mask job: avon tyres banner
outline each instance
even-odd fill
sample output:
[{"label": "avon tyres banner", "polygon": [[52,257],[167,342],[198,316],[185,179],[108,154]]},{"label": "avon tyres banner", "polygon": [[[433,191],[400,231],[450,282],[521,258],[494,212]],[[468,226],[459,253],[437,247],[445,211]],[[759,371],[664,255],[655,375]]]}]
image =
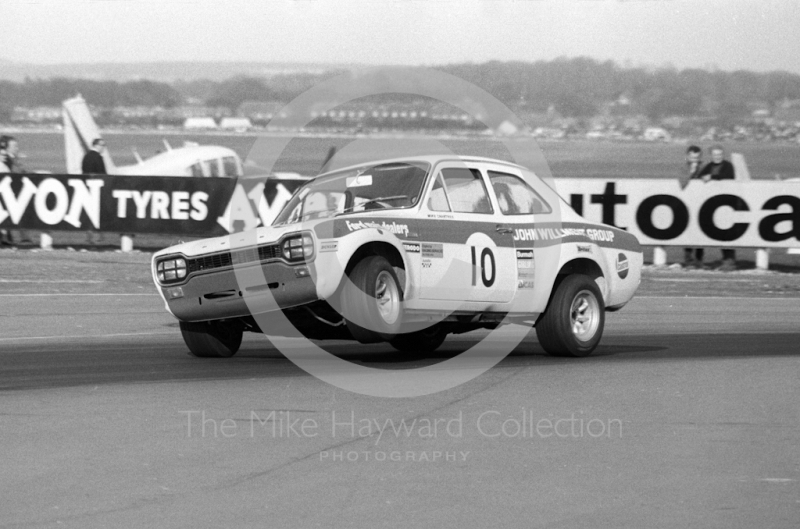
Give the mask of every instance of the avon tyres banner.
[{"label": "avon tyres banner", "polygon": [[[237,180],[222,178],[16,174],[0,174],[0,228],[17,228],[37,230],[93,230],[120,233],[151,233],[214,236],[270,224],[294,192],[306,179],[267,179]],[[643,245],[747,247],[800,247],[800,183],[769,181],[736,182],[732,181],[692,182],[682,190],[677,180],[657,179],[556,179],[557,191],[585,218],[626,229],[638,237]]]},{"label": "avon tyres banner", "polygon": [[178,234],[193,236],[214,236],[270,224],[304,179],[267,179],[237,180],[226,178],[186,178],[180,177],[17,174],[0,174],[0,228],[18,228],[44,231],[53,230],[92,230],[122,233],[145,233]]},{"label": "avon tyres banner", "polygon": [[636,235],[642,245],[658,245],[742,247],[800,247],[800,182],[760,181],[737,182],[733,181],[691,181],[685,189],[681,189],[677,180],[645,179],[556,179],[557,192],[588,220],[607,224],[627,230]]}]

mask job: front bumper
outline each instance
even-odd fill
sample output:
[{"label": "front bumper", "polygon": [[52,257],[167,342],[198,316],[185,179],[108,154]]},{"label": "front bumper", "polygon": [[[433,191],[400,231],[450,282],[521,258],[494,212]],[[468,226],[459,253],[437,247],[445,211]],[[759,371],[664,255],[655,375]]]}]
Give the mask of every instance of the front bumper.
[{"label": "front bumper", "polygon": [[189,322],[215,320],[247,316],[310,303],[318,299],[316,286],[310,273],[299,277],[299,270],[303,268],[310,272],[312,264],[292,265],[281,262],[272,262],[238,267],[236,271],[232,268],[193,275],[184,283],[177,285],[159,286],[169,311],[180,320]]}]

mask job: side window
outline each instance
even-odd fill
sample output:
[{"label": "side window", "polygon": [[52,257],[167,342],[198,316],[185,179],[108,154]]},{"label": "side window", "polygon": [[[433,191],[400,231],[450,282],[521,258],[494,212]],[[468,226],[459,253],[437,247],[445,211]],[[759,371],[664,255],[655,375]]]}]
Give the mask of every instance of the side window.
[{"label": "side window", "polygon": [[214,177],[220,177],[219,166],[219,160],[213,159],[206,162],[208,164],[209,172],[209,176]]},{"label": "side window", "polygon": [[477,169],[459,168],[444,168],[441,172],[445,184],[447,197],[453,212],[492,214],[492,207],[480,173]]},{"label": "side window", "polygon": [[202,168],[200,162],[193,164],[190,168],[192,178],[193,177],[202,177],[204,176]]},{"label": "side window", "polygon": [[447,198],[441,174],[439,174],[434,183],[428,202],[428,208],[433,211],[437,211],[450,212],[451,210]]},{"label": "side window", "polygon": [[222,158],[223,170],[223,175],[229,177],[237,177],[237,165],[235,157],[230,156]]},{"label": "side window", "polygon": [[498,200],[501,211],[504,215],[521,215],[550,213],[551,209],[541,196],[537,193],[521,178],[515,175],[492,171],[488,171],[489,178]]}]

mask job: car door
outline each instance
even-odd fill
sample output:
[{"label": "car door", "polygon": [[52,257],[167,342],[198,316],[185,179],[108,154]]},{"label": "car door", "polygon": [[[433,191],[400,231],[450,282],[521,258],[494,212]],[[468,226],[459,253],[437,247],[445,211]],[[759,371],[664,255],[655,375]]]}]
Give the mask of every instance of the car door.
[{"label": "car door", "polygon": [[496,209],[496,202],[488,191],[485,175],[476,167],[468,167],[459,161],[437,165],[435,176],[423,204],[422,215],[427,218],[420,230],[421,254],[419,275],[420,276],[420,299],[466,301],[506,302],[512,300],[515,290],[516,272],[512,265],[514,261],[512,230],[504,225]]},{"label": "car door", "polygon": [[537,215],[547,216],[553,211],[545,198],[531,187],[518,170],[511,167],[498,166],[487,168],[486,173],[497,200],[499,212],[503,219],[501,224],[508,227],[512,230],[515,247],[514,258],[512,265],[516,273],[516,286],[521,295],[526,291],[530,292],[534,289],[535,263],[533,246],[535,225],[535,219]]}]

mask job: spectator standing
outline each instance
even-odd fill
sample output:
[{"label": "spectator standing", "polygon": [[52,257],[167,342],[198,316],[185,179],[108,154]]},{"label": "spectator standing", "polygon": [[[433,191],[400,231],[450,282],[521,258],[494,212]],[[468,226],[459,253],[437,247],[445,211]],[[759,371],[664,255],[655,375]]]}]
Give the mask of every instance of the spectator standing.
[{"label": "spectator standing", "polygon": [[[682,189],[687,185],[689,181],[701,179],[700,175],[702,168],[702,149],[696,145],[691,145],[687,148],[686,155],[686,170],[685,177],[681,179]],[[704,248],[684,248],[684,266],[687,268],[703,268]]]},{"label": "spectator standing", "polygon": [[[19,145],[17,139],[12,136],[4,135],[0,137],[0,173],[18,173],[24,171],[18,161]],[[10,246],[14,244],[14,238],[11,231],[12,230],[0,230],[0,243]],[[30,241],[27,231],[19,231],[21,241],[26,242]]]},{"label": "spectator standing", "polygon": [[0,172],[19,173],[24,171],[18,160],[19,147],[17,139],[12,136],[4,135],[0,137],[0,161],[3,165]]},{"label": "spectator standing", "polygon": [[711,180],[726,180],[735,178],[734,168],[731,162],[724,159],[724,150],[722,146],[718,145],[713,145],[710,150],[711,156],[711,161],[703,167],[699,174],[700,178],[707,182]]},{"label": "spectator standing", "polygon": [[105,142],[100,137],[92,141],[92,149],[85,154],[82,163],[82,174],[107,174],[104,160],[102,155],[105,148]]},{"label": "spectator standing", "polygon": [[[7,164],[7,158],[8,136],[2,135],[4,136],[0,136],[0,173],[10,173],[11,169]],[[9,246],[13,244],[13,240],[10,231],[3,229],[0,232],[0,244],[4,246]]]},{"label": "spectator standing", "polygon": [[[92,143],[92,149],[85,154],[82,163],[82,174],[98,174],[105,175],[107,172],[103,156],[103,152],[105,149],[105,142],[100,138],[95,138]],[[92,230],[87,232],[87,243],[91,245],[96,245],[102,243],[102,235]]]},{"label": "spectator standing", "polygon": [[[713,180],[735,180],[735,172],[732,163],[724,158],[725,151],[721,145],[715,145],[710,148],[711,158],[711,162],[704,166],[700,172],[699,177],[706,182]],[[718,269],[722,271],[731,271],[736,270],[735,249],[722,249],[722,261],[721,265]]]},{"label": "spectator standing", "polygon": [[0,136],[0,173],[8,173],[12,172],[11,168],[8,164],[8,155],[7,150],[10,137],[5,135]]}]

